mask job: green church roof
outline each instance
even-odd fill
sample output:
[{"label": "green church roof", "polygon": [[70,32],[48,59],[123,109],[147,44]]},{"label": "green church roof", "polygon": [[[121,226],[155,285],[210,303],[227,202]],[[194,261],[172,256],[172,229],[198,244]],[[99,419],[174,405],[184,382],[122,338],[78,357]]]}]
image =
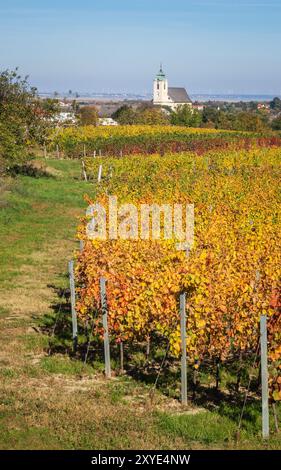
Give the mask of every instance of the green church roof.
[{"label": "green church roof", "polygon": [[166,78],[165,74],[162,69],[162,65],[161,64],[160,69],[157,75],[156,76],[156,80],[162,81],[166,80]]}]

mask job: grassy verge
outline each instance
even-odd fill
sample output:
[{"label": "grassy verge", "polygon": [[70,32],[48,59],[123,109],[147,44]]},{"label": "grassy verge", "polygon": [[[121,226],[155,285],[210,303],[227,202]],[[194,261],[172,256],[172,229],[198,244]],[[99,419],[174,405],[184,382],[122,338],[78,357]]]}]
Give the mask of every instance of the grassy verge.
[{"label": "grassy verge", "polygon": [[[106,381],[101,373],[102,365],[97,357],[86,364],[66,354],[59,338],[55,354],[49,356],[49,338],[41,325],[53,324],[60,301],[58,290],[67,286],[66,266],[67,261],[78,246],[75,236],[77,221],[85,206],[83,195],[87,192],[93,193],[95,189],[92,183],[88,185],[80,179],[80,166],[78,162],[49,160],[47,164],[49,168],[45,177],[17,176],[1,199],[0,222],[0,340],[1,344],[0,359],[0,449],[127,449],[131,448],[154,449],[241,448],[281,448],[280,437],[273,436],[268,443],[263,443],[260,437],[260,402],[250,402],[247,407],[240,443],[235,441],[240,405],[230,404],[223,398],[210,405],[207,401],[182,410],[177,400],[170,397],[177,396],[176,390],[172,390],[169,398],[159,391],[152,402],[150,398],[151,384],[125,376],[115,377],[110,381]],[[61,314],[69,317],[69,311],[66,307]]]}]

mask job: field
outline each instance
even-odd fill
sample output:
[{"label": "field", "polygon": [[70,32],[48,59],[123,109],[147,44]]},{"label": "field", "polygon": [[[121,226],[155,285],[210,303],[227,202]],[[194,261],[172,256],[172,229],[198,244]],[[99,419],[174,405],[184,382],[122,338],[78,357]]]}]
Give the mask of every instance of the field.
[{"label": "field", "polygon": [[[163,358],[163,346],[148,328],[152,326],[147,315],[148,311],[144,309],[144,332],[151,335],[150,355],[146,357],[146,341],[129,328],[124,334],[126,375],[119,374],[118,342],[121,333],[118,327],[112,341],[112,368],[116,372],[110,381],[104,379],[101,338],[92,337],[86,363],[85,358],[87,339],[84,320],[92,311],[80,309],[79,346],[76,356],[72,352],[70,312],[67,270],[67,261],[77,254],[81,272],[85,264],[94,259],[97,268],[98,257],[89,245],[82,255],[78,254],[77,226],[81,237],[83,226],[79,221],[87,205],[83,197],[104,199],[106,192],[114,192],[125,203],[131,198],[138,203],[146,197],[149,202],[152,196],[173,200],[176,194],[185,199],[195,194],[199,203],[205,193],[200,214],[206,216],[205,208],[214,207],[208,214],[220,214],[221,197],[242,209],[236,216],[240,224],[250,201],[255,203],[249,222],[254,221],[257,232],[265,226],[270,249],[274,249],[279,220],[275,209],[280,203],[277,183],[280,178],[280,150],[254,150],[252,154],[240,150],[216,159],[214,154],[196,158],[192,154],[116,159],[104,158],[85,161],[90,182],[82,181],[80,161],[50,160],[37,162],[35,166],[42,166],[44,175],[39,177],[21,175],[7,183],[5,192],[1,197],[1,350],[1,448],[45,449],[127,449],[131,448],[154,449],[186,449],[281,448],[280,436],[273,434],[268,442],[261,441],[261,405],[258,389],[251,389],[243,419],[240,440],[236,441],[237,428],[248,380],[249,367],[245,359],[238,393],[232,389],[237,377],[237,370],[229,365],[222,354],[219,391],[215,386],[215,370],[212,361],[204,364],[206,337],[201,335],[203,320],[205,332],[209,326],[206,311],[213,305],[207,295],[203,302],[194,295],[192,299],[195,316],[190,319],[195,335],[191,346],[189,384],[193,382],[194,360],[200,357],[200,382],[196,391],[189,389],[189,407],[182,409],[179,402],[179,369],[177,359],[177,340],[169,324],[160,334],[171,339],[172,352],[168,365],[160,376],[157,388],[152,398],[151,392]],[[179,262],[204,284],[199,267],[203,266],[207,258],[191,257],[187,260],[179,254]],[[219,278],[223,291],[214,308],[217,321],[221,300],[229,299],[230,313],[234,300],[227,297],[227,291],[231,286]],[[248,284],[257,268],[257,258],[251,259],[251,251],[243,273]],[[271,299],[266,277],[262,274],[261,302]],[[261,209],[263,214],[273,211],[275,216],[272,232],[265,216],[257,217]],[[249,245],[242,245],[244,250],[238,252],[237,271]],[[103,181],[97,185],[97,170],[103,164]],[[266,264],[270,275],[279,257]],[[173,316],[176,304],[168,291],[166,300],[171,302]],[[256,322],[261,307],[258,301],[252,321]],[[243,338],[252,324],[243,323]],[[252,294],[246,298],[247,308],[252,308]],[[172,287],[178,289],[181,278],[177,276]],[[233,251],[226,266],[233,267]],[[105,255],[110,256],[113,247],[106,247]],[[256,232],[248,231],[252,223],[245,227],[245,235]],[[233,285],[238,295],[241,282]],[[90,280],[95,282],[99,275],[99,270]],[[88,300],[81,290],[81,302]],[[219,243],[218,239],[212,238],[209,243]],[[219,274],[215,268],[209,276]],[[125,254],[121,246],[120,259]],[[148,262],[145,274],[151,269]],[[162,187],[166,179],[171,183]],[[151,286],[155,296],[157,287]],[[251,242],[257,247],[255,237]],[[163,286],[159,277],[161,294]],[[271,431],[274,426],[271,416]]]},{"label": "field", "polygon": [[146,126],[136,125],[134,126],[119,126],[111,128],[103,127],[86,126],[74,128],[67,128],[55,131],[50,137],[47,148],[51,151],[57,151],[66,157],[71,158],[77,158],[99,154],[115,156],[134,154],[148,154],[174,152],[192,151],[201,154],[209,150],[234,148],[248,148],[252,145],[265,146],[281,146],[281,141],[279,133],[267,134],[263,136],[254,133],[208,129],[187,128],[174,126]]}]

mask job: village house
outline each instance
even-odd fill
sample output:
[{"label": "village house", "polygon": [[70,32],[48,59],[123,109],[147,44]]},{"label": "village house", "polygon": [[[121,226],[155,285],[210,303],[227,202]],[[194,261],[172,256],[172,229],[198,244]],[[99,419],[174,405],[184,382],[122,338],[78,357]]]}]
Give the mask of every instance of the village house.
[{"label": "village house", "polygon": [[99,118],[99,125],[102,126],[117,126],[118,124],[119,123],[112,118],[110,117],[102,117],[104,118]]},{"label": "village house", "polygon": [[268,103],[258,103],[257,108],[259,110],[263,110],[270,111],[270,104]]}]

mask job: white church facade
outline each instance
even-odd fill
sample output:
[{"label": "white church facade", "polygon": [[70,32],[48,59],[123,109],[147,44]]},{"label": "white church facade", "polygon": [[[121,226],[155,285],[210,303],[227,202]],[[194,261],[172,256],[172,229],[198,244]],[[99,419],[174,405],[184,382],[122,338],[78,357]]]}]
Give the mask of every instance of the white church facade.
[{"label": "white church facade", "polygon": [[153,104],[159,106],[167,106],[174,110],[178,108],[179,106],[188,105],[192,107],[192,102],[190,98],[187,93],[185,88],[177,88],[168,86],[168,81],[165,74],[162,69],[162,66],[160,66],[160,70],[155,79],[154,78],[153,93]]}]

